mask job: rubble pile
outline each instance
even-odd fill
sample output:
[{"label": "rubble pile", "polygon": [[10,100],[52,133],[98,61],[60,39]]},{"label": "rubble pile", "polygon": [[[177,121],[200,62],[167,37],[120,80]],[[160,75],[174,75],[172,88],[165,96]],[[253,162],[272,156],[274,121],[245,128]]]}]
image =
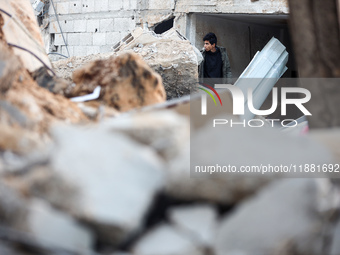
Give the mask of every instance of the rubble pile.
[{"label": "rubble pile", "polygon": [[189,41],[182,36],[175,30],[171,29],[161,35],[157,35],[151,31],[145,31],[140,28],[138,28],[127,36],[120,42],[114,46],[112,53],[97,54],[83,57],[73,57],[69,59],[61,60],[53,62],[53,66],[58,76],[70,81],[74,81],[72,77],[73,72],[82,67],[88,62],[103,59],[107,59],[113,56],[118,56],[127,52],[135,53],[142,57],[145,62],[155,71],[161,75],[168,100],[181,97],[185,95],[189,95],[191,91],[194,91],[197,86],[198,78],[198,66],[202,60],[201,54],[195,46],[191,45]]},{"label": "rubble pile", "polygon": [[[45,162],[13,171],[2,168],[0,182],[0,216],[2,224],[0,239],[1,247],[15,254],[200,254],[231,254],[235,253],[250,254],[281,254],[326,254],[325,250],[333,248],[336,243],[330,243],[324,248],[323,233],[331,238],[338,238],[333,213],[339,208],[338,197],[338,187],[328,179],[282,179],[272,175],[257,176],[229,175],[199,178],[190,177],[189,154],[189,123],[188,118],[171,110],[152,111],[125,115],[96,124],[84,126],[54,126],[52,130],[54,145]],[[328,154],[319,153],[321,146],[310,142],[308,150],[302,153],[299,148],[285,158],[289,162],[297,159],[296,153],[318,160],[327,160]],[[233,139],[238,140],[245,133],[240,131],[230,131],[231,143],[236,151],[247,143],[236,146]],[[265,144],[258,151],[279,155]],[[200,141],[205,133],[203,129],[191,138]],[[281,142],[292,143],[292,138],[285,134]],[[306,138],[296,137],[296,143],[303,143]],[[222,144],[212,140],[217,150]],[[29,253],[27,246],[34,247],[34,253]],[[277,137],[274,131],[270,136],[271,141]],[[257,132],[258,139],[265,137]],[[212,136],[204,136],[208,141]]]},{"label": "rubble pile", "polygon": [[165,101],[165,93],[161,77],[156,73],[138,56],[132,53],[127,53],[116,57],[111,57],[106,60],[96,60],[81,68],[76,70],[73,74],[73,80],[76,84],[70,93],[70,95],[81,95],[91,93],[98,86],[102,86],[101,94],[99,98],[103,100],[105,104],[112,107],[121,112],[127,111],[136,108]]},{"label": "rubble pile", "polygon": [[[275,173],[248,175],[233,173],[204,174],[195,177],[190,170],[190,160],[194,159],[200,165],[208,165],[212,162],[222,165],[228,162],[233,165],[260,165],[268,158],[270,164],[339,163],[339,130],[319,130],[304,137],[269,127],[257,129],[236,128],[216,129],[215,133],[209,132],[210,123],[202,122],[190,128],[189,109],[199,108],[201,101],[184,98],[164,103],[166,95],[161,78],[135,53],[122,51],[120,54],[86,64],[73,73],[73,84],[53,76],[48,64],[44,65],[40,62],[35,70],[29,72],[18,52],[14,52],[1,30],[4,23],[0,23],[0,254],[9,255],[192,255],[260,254],[265,255],[300,255],[339,254],[340,229],[339,216],[339,182],[327,175],[322,178],[281,178],[291,176]],[[97,99],[84,103],[77,103],[70,101],[93,92],[99,86],[101,90]],[[103,105],[114,112],[125,112],[111,117],[101,111]],[[144,47],[138,47],[142,55]]]}]

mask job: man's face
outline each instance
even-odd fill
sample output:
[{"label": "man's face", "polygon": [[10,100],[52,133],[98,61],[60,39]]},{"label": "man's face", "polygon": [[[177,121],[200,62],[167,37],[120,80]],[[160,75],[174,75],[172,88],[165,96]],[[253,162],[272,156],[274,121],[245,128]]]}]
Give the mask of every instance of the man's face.
[{"label": "man's face", "polygon": [[215,47],[215,42],[214,44],[210,44],[210,43],[207,39],[206,41],[205,39],[204,44],[205,51],[210,51],[214,49]]}]

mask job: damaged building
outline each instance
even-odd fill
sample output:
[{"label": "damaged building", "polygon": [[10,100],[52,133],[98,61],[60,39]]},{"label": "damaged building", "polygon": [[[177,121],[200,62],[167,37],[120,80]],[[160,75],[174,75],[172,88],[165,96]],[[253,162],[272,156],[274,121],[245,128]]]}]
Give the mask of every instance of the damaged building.
[{"label": "damaged building", "polygon": [[[157,0],[2,0],[0,4],[0,255],[335,255],[340,255],[340,113],[338,106],[340,95],[340,32],[335,0],[286,1],[276,0]],[[227,48],[235,82],[231,84],[216,84],[216,88],[198,82],[198,66],[201,61],[202,37],[208,32],[216,32],[219,44]]]},{"label": "damaged building", "polygon": [[[286,0],[279,1],[265,0],[261,1],[239,0],[228,1],[220,0],[199,0],[194,1],[180,0],[157,1],[151,0],[131,0],[127,1],[119,0],[112,1],[104,0],[90,0],[76,1],[54,0],[54,9],[51,1],[45,1],[46,5],[42,11],[41,16],[45,37],[45,43],[48,51],[62,54],[66,56],[82,56],[99,53],[104,53],[112,51],[112,47],[129,33],[138,27],[160,34],[173,27],[177,30],[199,49],[203,47],[203,36],[210,31],[218,35],[218,44],[227,48],[234,78],[239,76],[257,51],[262,49],[272,36],[279,39],[288,49],[291,54],[292,50],[288,28],[288,4]],[[289,70],[285,75],[289,77],[296,77],[296,71],[293,56],[289,61]]]}]

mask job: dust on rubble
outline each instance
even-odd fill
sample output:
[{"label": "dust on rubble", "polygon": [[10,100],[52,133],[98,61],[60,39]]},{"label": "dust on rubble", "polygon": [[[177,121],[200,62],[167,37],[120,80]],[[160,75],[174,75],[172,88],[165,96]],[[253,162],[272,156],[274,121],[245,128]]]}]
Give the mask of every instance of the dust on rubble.
[{"label": "dust on rubble", "polygon": [[101,94],[99,98],[104,104],[114,108],[117,110],[122,112],[148,105],[163,102],[167,99],[161,77],[146,64],[141,57],[133,53],[126,53],[115,57],[111,57],[105,60],[101,59],[92,62],[80,69],[76,70],[73,74],[73,80],[76,85],[73,90],[74,95],[79,95],[91,93],[98,85],[102,87]]},{"label": "dust on rubble", "polygon": [[[55,95],[43,88],[39,87],[35,81],[32,78],[27,70],[23,68],[20,59],[9,51],[8,47],[0,43],[0,61],[3,65],[4,70],[1,78],[0,79],[1,84],[0,89],[1,92],[0,99],[1,100],[14,107],[30,120],[31,123],[30,130],[40,134],[47,133],[52,124],[58,121],[66,121],[70,123],[77,123],[88,120],[86,117],[77,105],[64,97],[60,95]],[[13,121],[9,120],[7,126],[13,126]],[[6,124],[3,120],[0,124]]]},{"label": "dust on rubble", "polygon": [[57,61],[52,63],[53,68],[57,76],[65,79],[69,81],[72,81],[72,73],[77,69],[92,61],[98,60],[101,59],[108,59],[111,55],[112,57],[112,53],[107,53],[103,54],[95,54],[82,57],[77,57],[75,56],[70,58]]}]

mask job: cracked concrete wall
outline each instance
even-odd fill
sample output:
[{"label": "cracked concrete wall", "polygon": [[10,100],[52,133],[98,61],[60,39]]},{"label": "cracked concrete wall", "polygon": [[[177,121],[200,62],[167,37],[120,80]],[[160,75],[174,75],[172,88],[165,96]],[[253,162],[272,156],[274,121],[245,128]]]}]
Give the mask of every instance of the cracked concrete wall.
[{"label": "cracked concrete wall", "polygon": [[60,23],[61,31],[59,27],[52,6],[49,9],[49,20],[50,50],[67,55],[66,47],[61,32],[62,29],[71,56],[80,56],[98,53],[103,53],[111,51],[111,47],[128,33],[138,26],[147,29],[151,29],[160,22],[175,17],[174,25],[179,31],[190,39],[195,39],[195,33],[191,31],[193,22],[189,17],[191,13],[240,13],[257,14],[288,13],[287,0],[264,0],[252,2],[251,0],[152,0],[53,0]]}]

